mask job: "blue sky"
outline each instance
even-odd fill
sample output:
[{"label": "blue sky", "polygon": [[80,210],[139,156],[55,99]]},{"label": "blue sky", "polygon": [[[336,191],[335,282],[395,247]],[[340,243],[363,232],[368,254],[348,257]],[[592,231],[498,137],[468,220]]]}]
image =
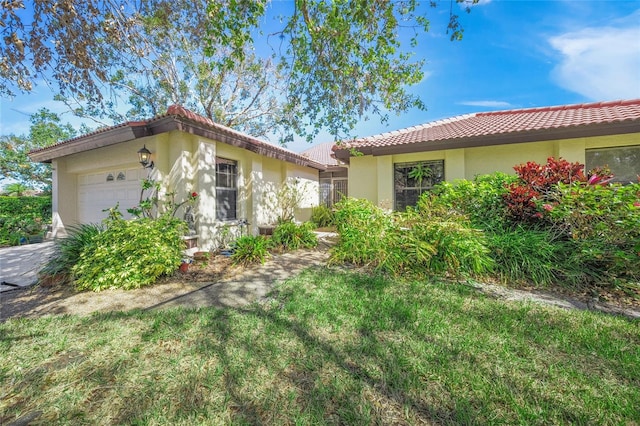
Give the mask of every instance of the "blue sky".
[{"label": "blue sky", "polygon": [[[366,136],[420,124],[435,120],[473,112],[626,99],[640,98],[640,1],[585,1],[577,0],[555,1],[481,0],[469,14],[457,9],[465,31],[462,42],[450,42],[446,30],[449,8],[448,1],[430,11],[431,31],[423,37],[414,52],[417,58],[425,58],[425,77],[421,83],[411,88],[412,92],[419,94],[427,106],[427,111],[412,110],[399,116],[392,115],[387,126],[374,118],[360,123],[355,131],[358,136]],[[65,111],[64,106],[53,101],[53,94],[46,85],[38,85],[33,94],[17,96],[14,100],[1,99],[0,134],[26,133],[29,127],[28,116],[43,106],[61,114]],[[311,145],[300,140],[287,148],[300,152]],[[64,114],[63,119],[79,127],[79,122],[69,114]],[[321,134],[315,142],[325,142],[332,139],[329,135]],[[273,12],[288,3],[274,1]]]}]

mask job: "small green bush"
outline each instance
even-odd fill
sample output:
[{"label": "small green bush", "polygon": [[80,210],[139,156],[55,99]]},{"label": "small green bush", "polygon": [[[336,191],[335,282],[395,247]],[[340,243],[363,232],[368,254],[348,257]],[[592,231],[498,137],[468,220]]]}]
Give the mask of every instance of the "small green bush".
[{"label": "small green bush", "polygon": [[271,239],[271,246],[286,250],[297,250],[303,248],[315,248],[318,244],[318,240],[316,235],[313,231],[313,223],[308,222],[298,225],[293,222],[285,222],[278,225],[274,230]]},{"label": "small green bush", "polygon": [[551,229],[562,238],[569,242],[566,257],[568,264],[581,265],[582,274],[573,277],[574,283],[608,283],[621,279],[638,282],[640,278],[640,183],[623,186],[618,184],[610,185],[591,185],[581,182],[576,182],[569,184],[558,184],[556,201],[541,205]]},{"label": "small green bush", "polygon": [[[407,209],[407,213],[398,214],[403,227],[408,228],[409,250],[402,248],[408,255],[417,252],[414,248],[428,243],[432,248],[432,255],[423,263],[428,273],[455,275],[481,275],[490,271],[493,266],[484,232],[474,229],[466,216],[454,211],[446,209],[434,202],[436,198],[427,192],[420,197],[415,209]],[[409,265],[422,264],[421,259],[409,256]]]},{"label": "small green bush", "polygon": [[476,176],[473,181],[465,180],[458,180],[453,183],[443,182],[435,186],[432,193],[438,197],[433,200],[435,205],[440,205],[446,208],[455,210],[467,216],[474,226],[487,231],[494,228],[502,229],[508,221],[508,209],[503,197],[508,193],[508,186],[517,181],[518,177],[499,172],[493,174]]},{"label": "small green bush", "polygon": [[324,205],[320,205],[312,208],[311,217],[311,221],[319,227],[328,227],[334,225],[334,212],[328,207]]},{"label": "small green bush", "polygon": [[430,194],[424,194],[420,199],[416,208],[408,208],[406,212],[388,214],[365,200],[346,199],[341,201],[336,212],[337,228],[341,238],[332,251],[332,260],[369,266],[394,275],[410,272],[418,275],[431,274],[469,275],[485,273],[491,269],[492,263],[483,232],[473,228],[466,217],[452,210],[434,204]]},{"label": "small green bush", "polygon": [[332,260],[338,262],[345,262],[360,265],[378,266],[387,256],[394,256],[394,253],[389,252],[389,248],[393,245],[393,239],[397,237],[395,233],[398,227],[391,215],[387,214],[381,209],[375,206],[369,200],[346,197],[336,204],[335,221],[337,231],[340,236],[338,244],[331,249]]},{"label": "small green bush", "polygon": [[162,217],[156,220],[145,219],[125,220],[110,220],[105,230],[95,235],[82,251],[80,258],[72,270],[77,288],[98,291],[111,288],[133,289],[154,283],[160,276],[173,273],[180,266],[184,244],[181,238],[187,228],[183,221],[166,217]]},{"label": "small green bush", "polygon": [[269,256],[269,248],[270,244],[268,239],[261,235],[256,236],[243,236],[237,239],[234,244],[234,250],[231,256],[231,259],[234,265],[246,265],[254,263],[264,263]]},{"label": "small green bush", "polygon": [[104,231],[105,227],[100,224],[84,224],[76,226],[71,226],[67,228],[68,236],[60,238],[55,240],[55,251],[53,256],[45,265],[40,272],[40,276],[70,276],[73,267],[79,260],[83,252],[94,244],[94,238],[100,233]]}]

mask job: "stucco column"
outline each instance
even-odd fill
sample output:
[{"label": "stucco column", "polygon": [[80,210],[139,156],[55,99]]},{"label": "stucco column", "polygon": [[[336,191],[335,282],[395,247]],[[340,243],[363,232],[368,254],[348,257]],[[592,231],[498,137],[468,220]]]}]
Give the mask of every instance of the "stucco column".
[{"label": "stucco column", "polygon": [[194,190],[199,193],[197,207],[197,220],[196,227],[199,237],[198,244],[201,249],[208,250],[213,249],[213,241],[216,230],[215,177],[215,168],[216,146],[214,143],[209,143],[199,140],[197,143],[197,149],[194,156],[196,167],[196,186]]},{"label": "stucco column", "polygon": [[65,226],[75,224],[78,222],[77,178],[77,174],[67,172],[66,161],[62,159],[52,160],[52,237],[60,237],[66,235]]},{"label": "stucco column", "polygon": [[257,234],[259,225],[263,225],[268,223],[268,218],[264,209],[263,196],[264,189],[263,165],[262,158],[256,157],[251,162],[250,176],[247,190],[251,199],[250,217],[248,217],[251,224],[250,228],[253,235]]},{"label": "stucco column", "polygon": [[394,200],[394,177],[393,156],[382,156],[376,157],[377,173],[377,200],[372,200],[377,205],[385,209],[393,210]]}]

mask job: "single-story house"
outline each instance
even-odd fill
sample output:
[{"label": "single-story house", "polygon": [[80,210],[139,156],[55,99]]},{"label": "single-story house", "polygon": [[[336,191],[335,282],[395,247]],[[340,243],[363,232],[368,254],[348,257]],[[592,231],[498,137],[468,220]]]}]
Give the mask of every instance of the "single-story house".
[{"label": "single-story house", "polygon": [[[327,143],[314,146],[300,155],[223,126],[179,106],[170,107],[167,113],[147,120],[120,124],[31,152],[33,161],[53,163],[53,235],[64,233],[66,226],[82,223],[100,222],[117,202],[123,213],[140,202],[141,180],[148,177],[162,183],[162,193],[175,192],[176,201],[185,200],[191,192],[197,192],[195,231],[202,249],[211,248],[222,226],[247,220],[252,233],[257,233],[259,225],[274,223],[277,208],[272,197],[281,184],[292,181],[304,187],[308,195],[295,219],[309,220],[311,207],[320,203],[330,206],[344,196],[366,198],[383,207],[401,209],[415,202],[420,194],[441,180],[472,179],[477,175],[498,171],[514,173],[512,166],[529,161],[543,163],[551,156],[584,163],[587,169],[608,165],[621,182],[635,181],[640,173],[640,99],[632,100],[469,114],[337,144]],[[138,153],[147,150],[152,155],[146,167],[140,167]],[[424,179],[416,179],[416,169],[420,169]]]},{"label": "single-story house", "polygon": [[[276,220],[277,210],[273,196],[283,182],[299,185],[309,193],[295,219],[308,221],[312,205],[317,205],[319,172],[326,170],[325,166],[299,154],[265,142],[223,126],[179,106],[171,106],[165,114],[143,121],[129,122],[104,129],[31,152],[30,156],[33,161],[52,163],[53,172],[52,197],[53,216],[52,220],[53,236],[64,234],[66,227],[80,223],[95,223],[107,218],[106,210],[119,204],[120,211],[127,217],[126,209],[139,205],[141,195],[141,181],[147,177],[161,183],[160,200],[166,193],[175,193],[175,202],[186,200],[192,192],[197,192],[195,229],[201,249],[210,249],[222,225],[249,222],[249,230],[255,234],[259,225],[272,223]],[[139,161],[139,151],[151,153],[146,167],[142,167]]]},{"label": "single-story house", "polygon": [[[409,128],[344,142],[333,146],[333,154],[336,159],[348,165],[348,196],[365,198],[383,207],[399,210],[416,202],[418,195],[442,180],[472,179],[477,175],[487,174],[498,171],[513,174],[513,166],[530,161],[545,163],[548,157],[563,158],[571,162],[581,162],[588,171],[598,166],[609,166],[619,182],[636,182],[640,173],[640,99],[630,100],[468,114]],[[422,179],[416,178],[418,172],[426,177]]]}]

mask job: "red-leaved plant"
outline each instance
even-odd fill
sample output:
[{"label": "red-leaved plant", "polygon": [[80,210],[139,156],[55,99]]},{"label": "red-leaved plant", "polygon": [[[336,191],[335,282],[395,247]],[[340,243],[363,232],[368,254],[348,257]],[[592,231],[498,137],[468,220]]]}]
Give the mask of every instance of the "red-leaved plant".
[{"label": "red-leaved plant", "polygon": [[557,159],[549,157],[546,164],[542,165],[535,162],[529,162],[515,166],[514,169],[519,177],[519,181],[508,186],[509,192],[503,195],[510,215],[516,221],[532,222],[541,219],[543,216],[536,201],[554,198],[555,186],[560,182],[566,184],[578,181],[583,182],[587,181],[584,171],[584,166],[578,162],[571,163],[561,158]]}]

